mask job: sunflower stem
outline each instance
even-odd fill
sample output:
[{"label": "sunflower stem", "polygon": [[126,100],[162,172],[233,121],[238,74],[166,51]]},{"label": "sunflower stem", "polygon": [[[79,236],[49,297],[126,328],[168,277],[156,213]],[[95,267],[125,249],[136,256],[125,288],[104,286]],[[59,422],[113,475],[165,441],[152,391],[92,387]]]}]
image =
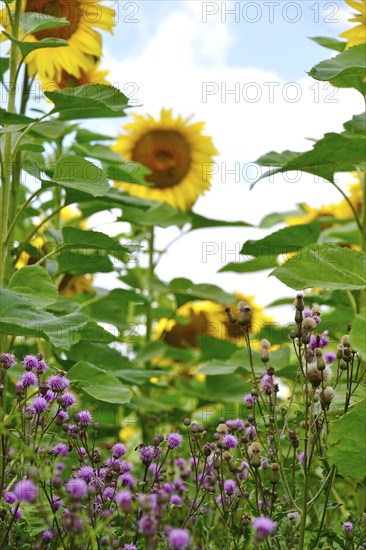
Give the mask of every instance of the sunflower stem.
[{"label": "sunflower stem", "polygon": [[[12,132],[5,133],[4,142],[3,167],[4,172],[2,178],[1,201],[0,242],[0,286],[3,286],[4,281],[7,252],[7,243],[5,237],[7,233],[9,220],[9,212],[12,176],[12,165],[11,161],[12,153]],[[18,62],[18,46],[12,40],[10,52],[10,72],[9,85],[8,104],[7,108],[8,112],[15,112],[16,92],[16,78]],[[11,20],[12,32],[13,37],[17,40],[19,35],[20,20],[22,4],[22,0],[15,0],[15,7],[14,14]]]}]

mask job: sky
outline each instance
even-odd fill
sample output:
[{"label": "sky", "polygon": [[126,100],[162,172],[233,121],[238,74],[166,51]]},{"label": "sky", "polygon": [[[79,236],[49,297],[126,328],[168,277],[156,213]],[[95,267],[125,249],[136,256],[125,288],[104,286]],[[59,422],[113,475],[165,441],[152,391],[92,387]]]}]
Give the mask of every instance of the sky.
[{"label": "sky", "polygon": [[[308,37],[327,36],[336,37],[349,26],[350,9],[344,1],[301,0],[296,2],[279,1],[205,2],[198,0],[146,0],[126,2],[103,2],[117,10],[117,24],[113,36],[104,35],[104,55],[102,67],[110,70],[109,80],[130,97],[136,113],[158,115],[162,107],[173,107],[176,114],[193,117],[193,121],[206,121],[206,134],[211,135],[220,154],[216,159],[217,167],[211,190],[197,201],[193,211],[208,217],[230,220],[239,220],[257,224],[267,213],[294,209],[298,203],[306,202],[314,207],[342,199],[330,183],[302,174],[293,180],[287,175],[277,175],[272,182],[264,179],[249,191],[257,173],[253,161],[270,150],[281,151],[287,149],[304,151],[312,147],[309,138],[321,138],[326,132],[342,130],[342,124],[363,110],[362,96],[355,91],[334,89],[327,84],[314,81],[306,75],[313,65],[335,54],[316,44]],[[164,280],[185,276],[197,283],[214,283],[230,292],[236,290],[256,297],[263,306],[280,297],[295,294],[267,272],[255,274],[216,273],[225,263],[240,260],[239,249],[247,239],[259,238],[272,231],[254,228],[220,228],[195,231],[179,239],[162,259],[156,272]],[[179,234],[177,229],[157,230],[157,245],[162,247]],[[97,129],[104,132],[120,132],[121,121],[104,120]],[[118,224],[110,226],[106,224],[100,229],[115,235],[119,232]],[[344,190],[353,178],[341,174],[338,181]],[[113,281],[103,275],[103,285],[114,285]],[[276,318],[280,319],[285,313],[275,309]]]}]

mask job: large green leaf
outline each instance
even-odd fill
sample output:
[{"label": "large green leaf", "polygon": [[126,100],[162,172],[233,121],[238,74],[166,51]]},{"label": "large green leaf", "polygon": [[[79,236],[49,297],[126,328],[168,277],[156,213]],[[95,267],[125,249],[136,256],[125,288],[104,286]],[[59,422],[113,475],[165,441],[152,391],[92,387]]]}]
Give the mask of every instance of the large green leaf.
[{"label": "large green leaf", "polygon": [[351,290],[364,289],[366,286],[366,254],[347,248],[340,248],[333,244],[325,244],[321,245],[315,245],[302,249],[295,257],[288,260],[284,265],[273,270],[270,274],[275,276],[286,285],[297,290],[315,287],[321,287],[327,289],[338,289]]},{"label": "large green leaf", "polygon": [[24,42],[16,39],[5,31],[2,32],[9,40],[17,45],[24,58],[31,52],[35,50],[47,48],[55,48],[64,47],[69,45],[67,41],[60,38],[46,38],[39,41],[33,42]]},{"label": "large green leaf", "polygon": [[184,297],[183,302],[190,300],[212,300],[222,304],[232,304],[235,300],[233,295],[225,292],[217,286],[209,284],[195,284],[187,278],[175,278],[167,285],[160,284],[166,289],[177,296],[181,296]]},{"label": "large green leaf", "polygon": [[279,173],[294,171],[301,171],[310,173],[334,183],[334,174],[337,172],[347,172],[355,170],[357,166],[363,166],[366,162],[366,134],[351,134],[349,131],[342,134],[329,133],[315,143],[313,149],[304,153],[299,153],[287,151],[280,153],[271,152],[261,157],[256,161],[259,165],[272,167],[258,179],[261,179]]},{"label": "large green leaf", "polygon": [[68,273],[77,276],[89,273],[108,273],[114,270],[114,265],[106,253],[98,251],[92,251],[89,253],[85,249],[83,253],[67,249],[60,252],[58,259],[58,273]]},{"label": "large green leaf", "polygon": [[128,249],[123,246],[115,239],[103,233],[89,230],[83,230],[69,226],[62,229],[63,241],[64,247],[75,250],[81,250],[85,251],[92,250],[104,251],[121,261],[128,261]]},{"label": "large green leaf", "polygon": [[256,257],[260,257],[264,256],[277,258],[279,254],[285,254],[296,251],[317,241],[320,233],[320,224],[317,222],[301,225],[295,225],[283,228],[261,239],[255,240],[248,240],[243,246],[240,254],[248,255]]},{"label": "large green leaf", "polygon": [[181,227],[190,220],[189,216],[169,205],[165,203],[157,203],[146,210],[133,207],[124,207],[121,220],[129,222],[138,225],[151,227],[155,226],[164,227],[168,227],[174,225]]},{"label": "large green leaf", "polygon": [[365,442],[363,437],[366,414],[366,400],[362,400],[351,407],[347,413],[333,421],[329,425],[328,447],[329,463],[336,465],[339,473],[344,477],[353,479],[361,482],[365,477],[366,451]]},{"label": "large green leaf", "polygon": [[33,34],[40,31],[47,29],[62,27],[70,25],[70,22],[65,18],[59,18],[48,15],[43,13],[35,12],[23,12],[21,19],[21,24],[23,31],[23,38],[30,34]]},{"label": "large green leaf", "polygon": [[250,227],[253,225],[243,221],[227,221],[208,218],[201,215],[192,212],[189,214],[192,230],[204,228],[217,227],[236,227],[234,226],[243,227]]},{"label": "large green leaf", "polygon": [[76,155],[69,155],[61,158],[56,165],[52,180],[55,183],[64,187],[73,189],[87,193],[95,197],[102,196],[106,194],[109,188],[108,179],[104,171],[98,166]]},{"label": "large green leaf", "polygon": [[26,297],[35,307],[45,307],[57,301],[58,297],[58,291],[51,278],[45,269],[37,265],[30,265],[32,266],[27,266],[15,272],[9,282],[8,288]]},{"label": "large green leaf", "polygon": [[54,103],[54,107],[50,113],[59,113],[60,120],[73,120],[89,118],[99,118],[118,117],[125,116],[125,110],[128,106],[128,98],[115,87],[99,84],[88,84],[82,86],[74,87],[52,92],[45,92],[45,96]]},{"label": "large green leaf", "polygon": [[333,58],[321,62],[311,69],[309,75],[315,79],[321,81],[329,81],[334,87],[348,88],[353,87],[364,94],[366,90],[366,84],[364,80],[366,75],[366,44],[364,43],[343,51]]},{"label": "large green leaf", "polygon": [[[146,299],[143,295],[137,293],[131,290],[119,289],[115,289],[98,298],[81,309],[82,312],[101,322],[107,322],[125,325],[128,330],[127,319],[130,303],[145,303]],[[125,327],[121,326],[122,330]]]},{"label": "large green leaf", "polygon": [[351,342],[352,348],[359,352],[362,359],[366,360],[366,314],[360,314],[355,316],[352,322],[351,338]]},{"label": "large green leaf", "polygon": [[69,380],[76,382],[81,389],[94,398],[100,401],[115,404],[122,404],[130,402],[130,392],[116,377],[90,363],[83,361],[79,361],[69,370],[68,374]]}]

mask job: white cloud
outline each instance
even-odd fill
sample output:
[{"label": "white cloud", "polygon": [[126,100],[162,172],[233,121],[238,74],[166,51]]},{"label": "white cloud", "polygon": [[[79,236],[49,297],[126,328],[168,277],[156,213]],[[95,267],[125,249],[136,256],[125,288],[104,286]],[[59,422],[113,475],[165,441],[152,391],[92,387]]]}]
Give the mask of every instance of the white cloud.
[{"label": "white cloud", "polygon": [[[122,88],[126,82],[134,82],[139,87],[135,97],[142,106],[136,112],[158,114],[162,107],[174,107],[175,112],[187,115],[194,113],[196,120],[205,120],[207,129],[221,153],[217,160],[220,169],[210,192],[196,204],[195,211],[210,217],[257,222],[267,213],[291,209],[298,203],[305,202],[315,205],[339,200],[339,194],[329,183],[315,182],[312,176],[303,174],[299,182],[293,183],[278,175],[273,183],[263,180],[250,193],[248,181],[235,182],[235,174],[227,174],[224,183],[224,168],[231,170],[239,167],[248,177],[247,164],[270,150],[307,150],[311,145],[307,138],[320,138],[325,132],[342,130],[342,123],[363,109],[361,96],[356,91],[331,89],[324,83],[318,83],[306,76],[295,83],[283,82],[278,75],[251,67],[229,67],[225,62],[231,41],[229,25],[215,24],[204,25],[201,21],[200,2],[180,2],[175,12],[165,18],[143,52],[137,57],[124,61],[117,60],[110,52],[104,63],[111,71],[111,80]],[[207,229],[195,232],[177,242],[161,262],[158,273],[165,279],[181,276],[189,277],[196,282],[215,282],[229,290],[236,289],[255,294],[264,303],[289,292],[283,285],[273,278],[266,280],[266,274],[241,276],[227,273],[218,275],[216,271],[225,263],[235,258],[229,256],[223,261],[219,254],[209,257],[205,264],[202,260],[202,242],[226,243],[228,249],[246,240],[264,234],[256,229]],[[173,229],[159,233],[159,243],[168,243],[177,232]],[[202,99],[202,90],[211,90],[211,94]],[[236,90],[236,94],[225,94],[225,90]],[[258,101],[252,101],[257,93]]]}]

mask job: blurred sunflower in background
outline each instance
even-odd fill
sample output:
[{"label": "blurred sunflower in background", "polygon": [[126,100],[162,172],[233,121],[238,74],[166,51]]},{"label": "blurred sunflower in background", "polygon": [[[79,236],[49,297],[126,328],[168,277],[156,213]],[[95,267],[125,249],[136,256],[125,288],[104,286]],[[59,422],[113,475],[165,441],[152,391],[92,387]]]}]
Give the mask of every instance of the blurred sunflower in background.
[{"label": "blurred sunflower in background", "polygon": [[[33,76],[38,74],[41,79],[48,79],[52,81],[62,81],[62,70],[77,78],[81,77],[82,71],[87,72],[91,67],[91,55],[100,58],[102,53],[102,36],[93,28],[95,27],[110,32],[115,24],[114,19],[114,10],[100,4],[101,0],[57,0],[23,0],[22,6],[23,12],[32,12],[60,18],[65,18],[71,23],[66,26],[42,30],[29,35],[24,40],[28,42],[36,42],[46,38],[60,38],[68,41],[68,46],[55,49],[47,48],[34,50],[26,58],[29,75]],[[5,8],[0,12],[0,21],[7,31],[11,31],[10,19]],[[2,39],[6,39],[3,34]]]},{"label": "blurred sunflower in background", "polygon": [[[229,321],[223,305],[213,301],[205,300],[207,301],[190,301],[178,308],[176,312],[177,316],[187,320],[187,322],[181,323],[174,319],[164,318],[160,319],[155,330],[155,339],[160,339],[170,346],[181,348],[199,348],[200,338],[210,336],[242,346],[245,342],[242,334],[237,325],[233,325]],[[249,305],[252,309],[249,331],[252,335],[256,336],[265,325],[270,323],[274,320],[266,315],[263,308],[255,302],[254,296],[247,296],[238,292],[233,292],[236,302],[230,306],[234,315],[238,315],[237,302],[243,301]]]},{"label": "blurred sunflower in background", "polygon": [[166,202],[182,211],[189,211],[200,195],[210,187],[211,181],[209,176],[204,176],[203,166],[213,163],[213,156],[218,154],[211,137],[203,135],[204,123],[200,122],[189,124],[190,118],[173,117],[172,110],[162,109],[160,119],[156,119],[150,115],[133,115],[135,120],[124,127],[126,134],[120,134],[116,143],[112,148],[127,160],[137,162],[149,168],[151,172],[145,179],[154,186],[146,186],[121,182],[116,182],[117,186],[121,187],[131,194],[142,198]]},{"label": "blurred sunflower in background", "polygon": [[340,34],[340,37],[347,39],[347,44],[345,48],[346,49],[350,48],[357,45],[362,44],[366,42],[366,0],[346,0],[346,3],[359,13],[347,21],[357,24],[351,28]]},{"label": "blurred sunflower in background", "polygon": [[110,82],[105,78],[109,74],[108,70],[99,70],[100,60],[95,61],[91,55],[90,67],[87,71],[81,70],[79,78],[62,69],[60,80],[50,80],[45,78],[41,79],[42,84],[42,88],[44,92],[57,90],[89,84],[97,84],[110,85]]},{"label": "blurred sunflower in background", "polygon": [[[302,204],[301,206],[304,211],[303,215],[294,217],[290,217],[286,220],[289,225],[293,225],[304,224],[324,218],[331,218],[335,220],[342,220],[353,219],[354,215],[350,206],[346,200],[342,199],[340,202],[323,205],[318,208],[312,207],[306,204]],[[358,181],[348,185],[348,198],[358,215],[361,215],[362,209],[362,185],[356,173],[354,176]],[[324,228],[329,226],[329,223],[325,223]]]}]

